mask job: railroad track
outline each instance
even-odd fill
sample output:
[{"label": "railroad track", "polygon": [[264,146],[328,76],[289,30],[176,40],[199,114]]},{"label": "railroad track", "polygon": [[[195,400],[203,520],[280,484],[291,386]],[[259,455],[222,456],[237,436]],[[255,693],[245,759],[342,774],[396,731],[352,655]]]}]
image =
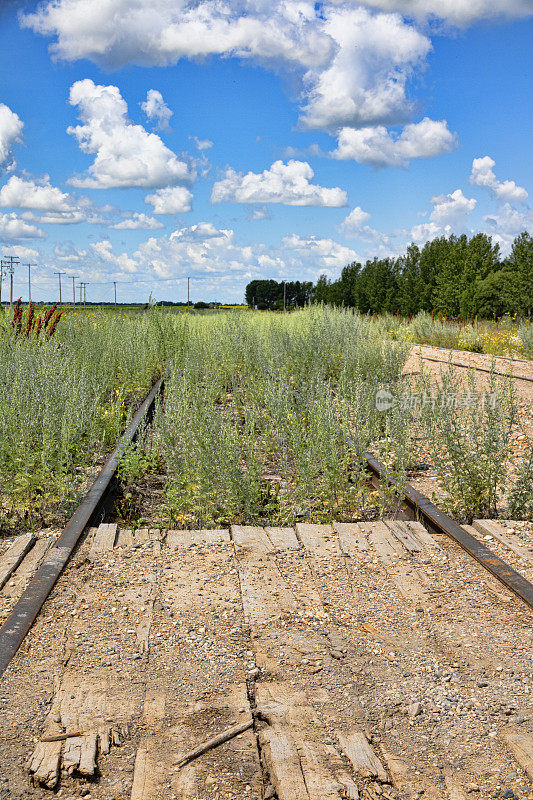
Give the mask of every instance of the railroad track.
[{"label": "railroad track", "polygon": [[[58,541],[19,537],[0,561],[0,607],[6,620],[0,632],[2,741],[0,798],[44,797],[61,787],[63,794],[113,800],[269,798],[299,800],[432,798],[454,800],[489,796],[530,797],[533,781],[531,622],[533,554],[522,541],[497,523],[480,520],[471,528],[461,528],[413,489],[405,501],[424,522],[403,520],[280,528],[234,527],[218,531],[125,530],[102,520],[120,452],[118,447]],[[154,402],[159,388],[155,387],[125,434],[130,439]],[[388,480],[384,467],[369,457],[369,469],[379,480]]]},{"label": "railroad track", "polygon": [[[511,378],[525,382],[533,383],[533,377],[520,375],[513,372],[505,372],[473,364],[467,364],[456,361],[450,361],[450,359],[441,359],[426,355],[421,351],[421,347],[419,344],[419,352],[423,360],[446,365],[448,364],[456,367],[469,369],[473,368],[477,371],[489,374],[494,374],[499,376]],[[508,361],[515,363],[523,363],[531,365],[531,361],[509,358]],[[431,349],[437,349],[450,354],[452,351],[441,348],[436,348],[431,345]],[[478,354],[471,353],[473,357]],[[503,359],[505,357],[497,357]]]}]

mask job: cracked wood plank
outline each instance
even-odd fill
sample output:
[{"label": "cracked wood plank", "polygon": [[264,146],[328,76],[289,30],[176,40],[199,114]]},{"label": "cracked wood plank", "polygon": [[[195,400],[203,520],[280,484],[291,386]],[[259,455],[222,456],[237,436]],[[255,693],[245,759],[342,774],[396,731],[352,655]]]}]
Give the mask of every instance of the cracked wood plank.
[{"label": "cracked wood plank", "polygon": [[32,532],[18,537],[4,554],[0,560],[0,589],[2,589],[12,574],[17,568],[24,558],[34,543],[36,538]]}]

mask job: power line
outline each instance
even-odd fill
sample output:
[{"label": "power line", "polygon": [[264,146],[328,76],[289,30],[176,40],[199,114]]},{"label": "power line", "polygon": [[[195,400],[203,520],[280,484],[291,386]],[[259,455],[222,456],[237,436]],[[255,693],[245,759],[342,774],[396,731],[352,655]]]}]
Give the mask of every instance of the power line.
[{"label": "power line", "polygon": [[55,275],[58,275],[59,287],[59,302],[60,308],[62,305],[62,299],[61,280],[61,276],[65,274],[64,272],[54,272]]},{"label": "power line", "polygon": [[32,264],[28,263],[27,265],[28,269],[28,300],[29,306],[32,302],[31,297],[31,267],[33,266],[37,266],[36,264]]},{"label": "power line", "polygon": [[12,309],[13,303],[13,284],[14,268],[15,264],[19,264],[19,257],[11,255],[1,260],[1,265],[7,269],[7,272],[10,276],[10,306]]},{"label": "power line", "polygon": [[73,304],[74,309],[76,308],[76,304],[75,285],[75,279],[79,276],[70,276],[72,281],[73,302]]}]

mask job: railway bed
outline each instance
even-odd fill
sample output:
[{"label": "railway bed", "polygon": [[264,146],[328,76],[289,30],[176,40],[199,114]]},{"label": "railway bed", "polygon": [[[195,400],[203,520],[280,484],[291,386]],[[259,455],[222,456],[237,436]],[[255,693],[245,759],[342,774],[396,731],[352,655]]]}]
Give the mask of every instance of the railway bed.
[{"label": "railway bed", "polygon": [[[533,648],[530,610],[447,537],[429,533],[417,522],[390,521],[281,528],[232,527],[230,531],[128,531],[106,524],[89,530],[0,682],[0,799],[53,797],[111,800],[226,800],[234,799],[329,800],[336,798],[449,798],[533,797]],[[478,521],[472,532],[504,547],[524,574],[530,576],[533,556],[528,545],[494,522]],[[7,612],[38,562],[37,539],[10,574],[0,594],[0,611]],[[231,738],[181,766],[183,756],[228,730]]]}]

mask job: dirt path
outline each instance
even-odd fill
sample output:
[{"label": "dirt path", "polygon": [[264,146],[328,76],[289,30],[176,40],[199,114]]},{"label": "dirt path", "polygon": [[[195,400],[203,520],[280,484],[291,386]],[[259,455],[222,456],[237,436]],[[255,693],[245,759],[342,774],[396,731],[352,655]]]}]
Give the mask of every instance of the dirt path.
[{"label": "dirt path", "polygon": [[[114,525],[92,532],[56,587],[0,684],[0,800],[86,797],[107,800],[237,800],[273,798],[280,800],[402,799],[533,798],[532,613],[448,540],[429,536],[417,523],[380,522],[363,524],[299,525],[295,529],[235,527],[230,531],[191,532],[117,531]],[[488,529],[480,522],[477,535],[487,537],[524,572],[531,568],[532,541],[501,526]],[[183,754],[223,732],[253,721],[253,727],[181,767]]]}]

